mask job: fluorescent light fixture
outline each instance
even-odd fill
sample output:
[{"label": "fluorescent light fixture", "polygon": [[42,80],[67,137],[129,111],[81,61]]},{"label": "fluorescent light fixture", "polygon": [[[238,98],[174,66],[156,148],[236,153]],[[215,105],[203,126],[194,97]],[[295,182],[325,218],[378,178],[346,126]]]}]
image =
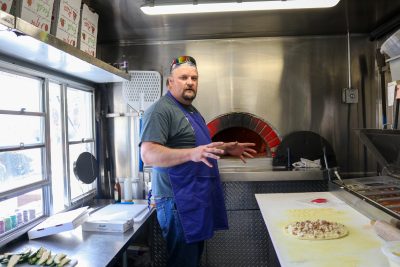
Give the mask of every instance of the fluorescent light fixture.
[{"label": "fluorescent light fixture", "polygon": [[149,4],[142,6],[141,9],[145,14],[152,15],[181,14],[194,13],[226,12],[250,11],[265,10],[276,10],[295,9],[318,8],[327,8],[335,6],[340,0],[274,0],[270,1],[262,1],[240,2],[223,3],[185,4],[155,5]]}]

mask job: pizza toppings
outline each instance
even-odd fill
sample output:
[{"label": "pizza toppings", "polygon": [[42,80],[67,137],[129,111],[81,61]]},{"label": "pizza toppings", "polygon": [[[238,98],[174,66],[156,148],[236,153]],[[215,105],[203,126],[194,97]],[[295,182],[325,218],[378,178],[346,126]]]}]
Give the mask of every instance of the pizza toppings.
[{"label": "pizza toppings", "polygon": [[346,227],[342,224],[334,222],[330,222],[325,220],[316,220],[314,221],[308,220],[304,221],[298,221],[290,224],[285,227],[286,232],[291,235],[299,239],[316,240],[320,240],[333,239],[340,238],[347,235],[348,231]]}]

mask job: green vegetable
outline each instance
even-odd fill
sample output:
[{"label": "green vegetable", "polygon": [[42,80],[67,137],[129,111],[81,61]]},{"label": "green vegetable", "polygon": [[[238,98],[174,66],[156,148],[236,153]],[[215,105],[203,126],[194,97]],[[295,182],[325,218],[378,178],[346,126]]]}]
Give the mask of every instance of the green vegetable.
[{"label": "green vegetable", "polygon": [[19,258],[18,262],[23,262],[26,260],[30,253],[30,249],[28,249],[23,252],[19,253],[5,253],[0,255],[0,264],[4,264],[9,263],[11,258],[14,256],[14,257],[13,260],[17,258],[15,256],[19,256]]},{"label": "green vegetable", "polygon": [[40,248],[30,252],[32,253],[30,254],[29,257],[30,258],[36,257],[36,256],[38,253],[42,248],[43,247]]},{"label": "green vegetable", "polygon": [[36,262],[37,261],[36,254],[32,256],[31,255],[28,259],[28,263],[31,265],[34,265]]},{"label": "green vegetable", "polygon": [[50,256],[46,262],[45,265],[49,266],[53,264],[54,262],[54,258],[57,256],[55,255],[51,256]]},{"label": "green vegetable", "polygon": [[7,267],[14,267],[18,262],[21,257],[21,255],[17,254],[13,254],[15,255],[12,255],[8,262]]},{"label": "green vegetable", "polygon": [[54,259],[54,263],[58,265],[59,264],[61,263],[62,259],[66,257],[66,254],[60,253],[56,255]]},{"label": "green vegetable", "polygon": [[43,247],[40,247],[38,251],[37,250],[36,258],[41,258],[42,254],[47,250]]},{"label": "green vegetable", "polygon": [[20,257],[19,262],[20,263],[27,261],[31,253],[31,249],[29,249],[31,248],[27,249],[19,255],[21,255],[21,259]]},{"label": "green vegetable", "polygon": [[70,261],[70,259],[66,257],[64,257],[61,261],[57,266],[57,267],[61,267],[69,263]]},{"label": "green vegetable", "polygon": [[50,256],[51,258],[51,251],[49,250],[45,250],[42,254],[41,258],[35,263],[38,265],[43,265],[49,258]]},{"label": "green vegetable", "polygon": [[19,263],[27,262],[31,265],[41,265],[62,267],[69,263],[71,260],[65,256],[68,256],[63,253],[54,254],[52,255],[51,251],[43,247],[38,248],[40,249],[33,250],[30,248],[26,249],[22,252],[18,253],[8,253],[0,254],[0,264],[7,264],[7,267],[9,266],[12,267]]},{"label": "green vegetable", "polygon": [[18,253],[12,253],[6,252],[8,253],[4,253],[4,257],[7,259],[9,259],[14,255]]}]

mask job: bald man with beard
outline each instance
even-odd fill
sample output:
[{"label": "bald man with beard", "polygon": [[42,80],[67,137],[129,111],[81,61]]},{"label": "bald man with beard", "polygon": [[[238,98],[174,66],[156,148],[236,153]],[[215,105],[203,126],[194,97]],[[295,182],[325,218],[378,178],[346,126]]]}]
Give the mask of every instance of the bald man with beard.
[{"label": "bald man with beard", "polygon": [[199,76],[195,59],[189,56],[180,56],[172,61],[170,68],[170,74],[167,81],[168,90],[167,94],[163,96],[146,111],[143,120],[140,145],[143,162],[147,165],[152,166],[152,192],[155,199],[157,211],[157,218],[166,241],[169,256],[167,266],[173,266],[192,267],[199,266],[204,245],[204,240],[210,239],[216,230],[223,230],[228,229],[228,223],[223,194],[219,174],[217,161],[221,155],[229,155],[239,157],[245,162],[246,157],[252,158],[256,152],[252,147],[256,145],[252,143],[225,142],[212,142],[205,121],[199,112],[192,104],[197,94]]}]

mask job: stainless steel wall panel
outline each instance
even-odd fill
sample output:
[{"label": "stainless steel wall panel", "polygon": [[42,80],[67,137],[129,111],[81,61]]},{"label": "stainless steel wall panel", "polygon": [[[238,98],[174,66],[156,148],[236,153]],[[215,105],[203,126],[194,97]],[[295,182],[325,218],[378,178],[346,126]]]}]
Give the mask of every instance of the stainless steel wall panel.
[{"label": "stainless steel wall panel", "polygon": [[122,95],[122,83],[115,83],[112,88],[105,86],[99,89],[100,107],[96,107],[100,115],[97,120],[101,120],[100,126],[101,136],[101,152],[105,160],[101,161],[102,177],[100,192],[105,197],[112,197],[113,191],[109,189],[114,187],[115,178],[138,177],[138,170],[139,154],[137,145],[139,130],[139,117],[123,116],[107,117],[107,114],[113,113],[120,114],[132,113],[132,109],[127,104]]},{"label": "stainless steel wall panel", "polygon": [[[127,60],[131,70],[154,70],[160,72],[165,79],[169,73],[169,61],[178,55],[187,54],[194,56],[197,60],[200,78],[198,96],[194,103],[208,122],[220,115],[232,112],[248,112],[264,119],[275,129],[281,137],[294,131],[305,130],[318,133],[331,143],[336,154],[341,172],[349,173],[376,169],[373,160],[364,160],[363,148],[352,129],[364,126],[373,128],[377,126],[376,117],[378,105],[377,83],[374,63],[375,45],[365,36],[357,35],[351,36],[351,82],[353,87],[360,90],[360,100],[358,104],[342,104],[341,99],[342,89],[348,86],[347,46],[346,35],[338,36],[253,38],[162,42],[126,45],[100,45],[99,52],[105,62],[115,62]],[[165,81],[163,85],[165,94]]]},{"label": "stainless steel wall panel", "polygon": [[[137,116],[133,117],[121,116],[120,117],[108,118],[110,129],[110,140],[111,144],[110,155],[112,159],[114,168],[111,175],[115,178],[128,177],[138,177],[138,147],[136,147],[137,140],[135,140],[139,131],[139,120]],[[113,102],[109,105],[111,113],[128,113],[132,112],[124,98],[122,96],[122,90],[121,83],[114,85],[114,91],[110,89],[110,99]]]}]

